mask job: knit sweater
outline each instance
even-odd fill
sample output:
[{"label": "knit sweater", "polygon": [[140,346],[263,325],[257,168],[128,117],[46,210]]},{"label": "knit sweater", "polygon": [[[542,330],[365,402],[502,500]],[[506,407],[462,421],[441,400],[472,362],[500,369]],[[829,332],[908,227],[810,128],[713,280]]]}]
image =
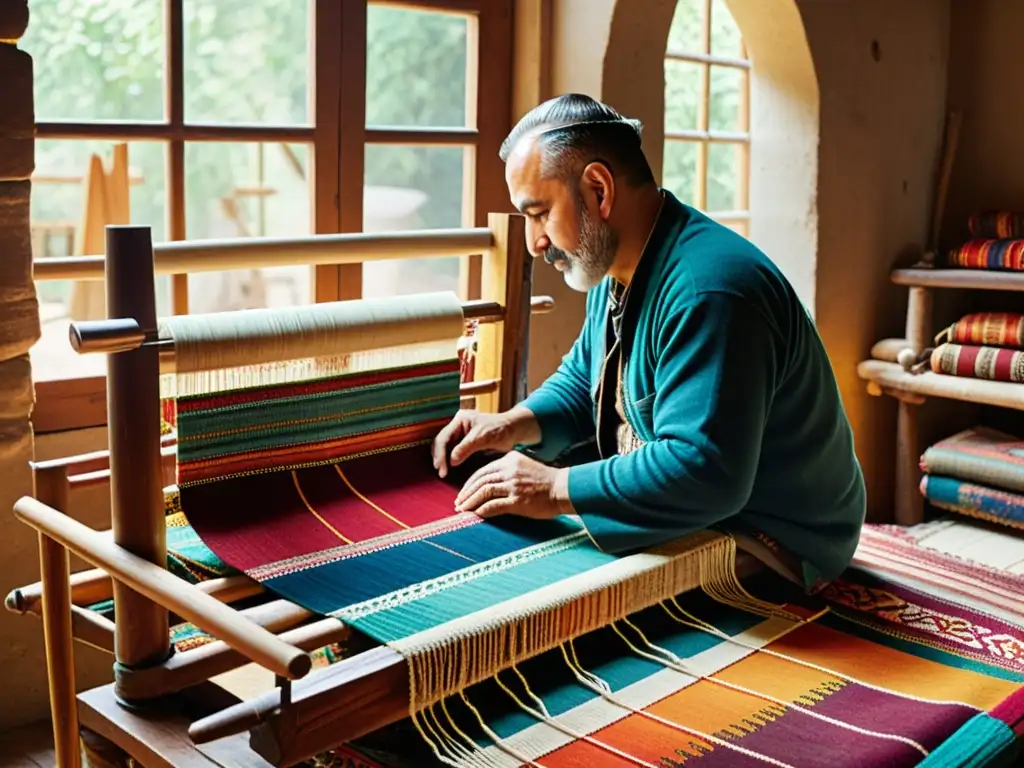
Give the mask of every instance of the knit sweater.
[{"label": "knit sweater", "polygon": [[[850,563],[865,516],[865,487],[852,436],[828,356],[810,316],[780,270],[752,243],[665,192],[665,203],[631,282],[622,320],[622,413],[639,442],[633,450],[570,466],[568,477],[569,499],[595,541],[605,552],[624,553],[656,545],[699,529],[712,528],[771,538],[801,561],[806,588],[834,578]],[[606,335],[611,277],[589,292],[583,329],[556,372],[523,402],[540,424],[541,441],[529,449],[542,460],[554,461],[575,446],[594,439],[599,430],[597,397],[606,355]]]}]

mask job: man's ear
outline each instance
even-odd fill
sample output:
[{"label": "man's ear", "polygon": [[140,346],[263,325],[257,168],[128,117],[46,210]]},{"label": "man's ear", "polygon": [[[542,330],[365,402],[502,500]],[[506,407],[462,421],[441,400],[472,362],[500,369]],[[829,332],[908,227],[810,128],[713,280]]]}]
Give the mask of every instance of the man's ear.
[{"label": "man's ear", "polygon": [[607,165],[601,162],[591,162],[584,168],[581,181],[584,189],[588,191],[594,198],[601,218],[605,220],[609,219],[614,205],[615,197],[615,179]]}]

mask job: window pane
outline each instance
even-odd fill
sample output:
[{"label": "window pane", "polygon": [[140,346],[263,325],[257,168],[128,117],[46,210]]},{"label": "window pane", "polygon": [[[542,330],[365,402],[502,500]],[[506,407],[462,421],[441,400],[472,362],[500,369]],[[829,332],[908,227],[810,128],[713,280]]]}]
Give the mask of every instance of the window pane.
[{"label": "window pane", "polygon": [[729,143],[711,143],[708,148],[707,211],[727,211],[738,210],[742,208],[739,198],[739,182],[740,160],[745,149],[744,145]]},{"label": "window pane", "polygon": [[663,186],[672,192],[683,202],[692,204],[696,201],[697,177],[697,156],[698,144],[693,142],[669,140],[665,142],[664,155]]},{"label": "window pane", "polygon": [[746,130],[740,123],[740,102],[745,79],[745,71],[732,67],[712,66],[710,73],[711,95],[709,110],[709,128],[713,131],[738,132]]},{"label": "window pane", "polygon": [[698,130],[698,107],[701,100],[701,73],[704,65],[680,61],[666,60],[665,65],[666,92],[665,109],[665,131]]},{"label": "window pane", "polygon": [[184,0],[184,99],[185,119],[190,122],[302,125],[309,123],[308,93],[310,83],[309,60],[310,0]]},{"label": "window pane", "polygon": [[467,36],[469,19],[463,16],[370,4],[368,10],[366,123],[370,125],[433,127],[465,127],[467,123]]},{"label": "window pane", "polygon": [[726,0],[712,0],[711,19],[711,53],[716,56],[735,58],[742,58],[742,48],[740,30],[727,6]]},{"label": "window pane", "polygon": [[[418,229],[457,228],[465,225],[463,217],[463,170],[473,166],[463,160],[469,150],[456,146],[419,146],[367,145],[365,153],[364,232],[377,232]],[[369,262],[364,265],[363,295],[369,297],[447,290],[458,291],[460,258],[444,258]]]},{"label": "window pane", "polygon": [[678,0],[669,32],[668,41],[668,50],[692,53],[706,53],[703,41],[705,0]]},{"label": "window pane", "polygon": [[[151,227],[154,243],[165,239],[165,172],[164,145],[153,142],[131,143],[127,151],[128,211],[116,202],[107,207],[105,189],[114,192],[112,199],[116,199],[118,171],[114,169],[114,144],[101,141],[37,140],[36,145],[36,170],[33,178],[31,208],[31,234],[34,260],[42,261],[49,257],[104,254],[105,224],[127,222]],[[37,280],[36,284],[43,333],[31,351],[34,379],[45,380],[104,375],[106,370],[105,355],[78,355],[68,343],[68,327],[71,320],[92,320],[106,317],[103,281]],[[158,314],[169,313],[169,279],[157,277]],[[102,164],[95,174],[91,194],[86,190],[86,177],[96,165],[93,156]],[[87,217],[86,201],[93,215]]]},{"label": "window pane", "polygon": [[[188,239],[216,239],[247,237],[296,237],[312,234],[309,150],[304,144],[211,143],[186,143],[186,235]],[[198,273],[189,274],[189,311],[194,314],[254,308],[295,306],[311,303],[312,267],[301,265]]]},{"label": "window pane", "polygon": [[30,0],[31,23],[19,46],[33,56],[36,119],[40,121],[57,120],[160,120],[164,119],[163,72],[163,3],[152,0],[107,0],[103,2],[84,2],[80,0]]}]

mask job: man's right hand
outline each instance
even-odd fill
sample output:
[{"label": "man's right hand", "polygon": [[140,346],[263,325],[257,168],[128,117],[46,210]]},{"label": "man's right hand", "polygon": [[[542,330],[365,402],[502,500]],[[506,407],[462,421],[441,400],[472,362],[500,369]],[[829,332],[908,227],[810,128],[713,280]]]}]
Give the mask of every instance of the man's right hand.
[{"label": "man's right hand", "polygon": [[[439,432],[432,445],[433,464],[442,478],[447,475],[449,464],[453,467],[459,465],[475,453],[487,450],[502,452],[509,452],[518,444],[534,444],[540,441],[540,428],[531,411],[517,407],[503,413],[495,414],[463,409]],[[450,459],[447,453],[451,448]]]}]

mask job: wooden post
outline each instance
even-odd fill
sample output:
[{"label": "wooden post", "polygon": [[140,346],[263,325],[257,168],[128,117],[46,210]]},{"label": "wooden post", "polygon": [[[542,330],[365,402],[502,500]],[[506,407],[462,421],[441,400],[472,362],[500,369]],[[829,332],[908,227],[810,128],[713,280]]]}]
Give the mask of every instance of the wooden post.
[{"label": "wooden post", "polygon": [[[924,501],[919,490],[920,473],[919,466],[920,446],[918,428],[918,405],[902,400],[898,401],[895,495],[894,517],[897,524],[908,526],[922,522],[924,517]],[[921,287],[911,287],[909,291],[906,327],[906,338],[915,355],[920,354],[929,344],[929,334],[932,318],[932,294],[929,289]]]},{"label": "wooden post", "polygon": [[[72,627],[69,554],[63,546],[41,532],[39,536],[42,603],[42,615],[56,768],[80,768],[81,764]],[[36,499],[66,514],[68,506],[68,480],[66,467],[51,467],[36,471]]]},{"label": "wooden post", "polygon": [[[134,350],[107,355],[107,396],[111,483],[111,513],[113,542],[159,567],[166,568],[166,530],[164,521],[160,443],[159,366],[158,349],[145,345]],[[107,228],[105,269],[107,310],[109,319],[133,318],[148,333],[156,330],[155,270],[150,228],[131,226],[111,226]],[[139,668],[165,661],[170,651],[168,610],[116,581],[113,590],[117,630],[115,638],[115,688],[121,694],[117,668]]]},{"label": "wooden post", "polygon": [[528,352],[532,289],[532,259],[526,247],[525,218],[520,214],[492,214],[488,218],[488,226],[493,234],[495,244],[483,257],[481,275],[481,300],[499,302],[504,309],[504,321],[480,325],[478,329],[479,338],[475,364],[475,380],[500,379],[498,392],[477,396],[477,409],[488,412],[502,412],[526,397]]}]

